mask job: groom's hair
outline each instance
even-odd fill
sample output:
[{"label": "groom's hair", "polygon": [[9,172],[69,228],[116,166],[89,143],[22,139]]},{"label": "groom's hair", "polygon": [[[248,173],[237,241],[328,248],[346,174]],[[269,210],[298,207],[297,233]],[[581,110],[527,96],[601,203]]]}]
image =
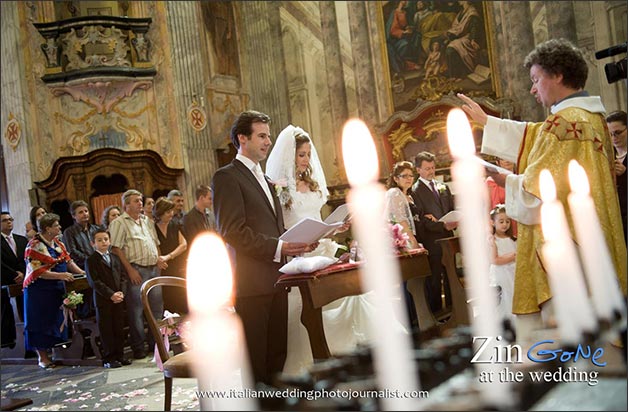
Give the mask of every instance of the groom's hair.
[{"label": "groom's hair", "polygon": [[252,124],[257,122],[266,123],[270,123],[270,117],[263,113],[256,111],[250,110],[241,113],[234,122],[231,129],[231,140],[236,149],[240,149],[240,144],[238,139],[238,135],[241,134],[250,138],[252,133]]}]

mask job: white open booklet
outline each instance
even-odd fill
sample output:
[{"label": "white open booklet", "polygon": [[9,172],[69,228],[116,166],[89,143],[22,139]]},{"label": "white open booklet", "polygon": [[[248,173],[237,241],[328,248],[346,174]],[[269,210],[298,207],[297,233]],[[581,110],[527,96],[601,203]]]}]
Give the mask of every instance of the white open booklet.
[{"label": "white open booklet", "polygon": [[306,217],[298,222],[281,235],[279,239],[288,242],[294,242],[311,244],[319,240],[324,237],[331,235],[334,231],[343,225],[342,221],[330,224],[312,218]]},{"label": "white open booklet", "polygon": [[460,220],[462,215],[460,211],[457,210],[453,210],[448,213],[440,218],[439,221],[444,223],[457,222]]},{"label": "white open booklet", "polygon": [[343,204],[337,208],[323,221],[307,217],[302,219],[281,235],[279,239],[288,242],[297,242],[310,244],[330,235],[343,225],[349,216],[349,210],[347,205]]}]

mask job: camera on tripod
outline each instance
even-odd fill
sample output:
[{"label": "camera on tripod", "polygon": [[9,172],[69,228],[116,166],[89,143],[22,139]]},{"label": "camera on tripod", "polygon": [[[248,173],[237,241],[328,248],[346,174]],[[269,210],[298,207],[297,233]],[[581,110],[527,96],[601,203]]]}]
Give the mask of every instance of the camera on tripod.
[{"label": "camera on tripod", "polygon": [[[621,79],[627,79],[627,65],[628,61],[625,56],[623,59],[617,62],[608,63],[604,67],[608,84],[613,83]],[[609,57],[622,53],[626,53],[627,51],[628,42],[611,47],[596,52],[595,56],[597,60]]]}]

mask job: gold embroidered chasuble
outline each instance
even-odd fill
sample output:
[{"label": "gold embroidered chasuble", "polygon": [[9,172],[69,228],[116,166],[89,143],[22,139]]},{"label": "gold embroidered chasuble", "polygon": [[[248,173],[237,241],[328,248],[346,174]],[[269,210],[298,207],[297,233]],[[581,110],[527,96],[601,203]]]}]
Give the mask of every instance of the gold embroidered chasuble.
[{"label": "gold embroidered chasuble", "polygon": [[[617,193],[615,188],[613,162],[613,150],[604,117],[598,113],[592,113],[579,107],[568,107],[547,118],[544,123],[528,123],[519,151],[517,166],[517,173],[524,174],[524,190],[540,199],[539,178],[542,169],[549,169],[556,184],[557,199],[563,204],[573,240],[576,239],[573,223],[567,200],[570,189],[568,175],[568,164],[571,159],[576,159],[584,168],[590,183],[591,193],[600,221],[623,294],[626,295],[626,278],[627,264],[626,245],[623,235]],[[529,225],[519,224],[518,234],[513,314],[526,314],[538,312],[541,304],[552,297],[543,263],[542,253],[543,237],[540,225]]]}]

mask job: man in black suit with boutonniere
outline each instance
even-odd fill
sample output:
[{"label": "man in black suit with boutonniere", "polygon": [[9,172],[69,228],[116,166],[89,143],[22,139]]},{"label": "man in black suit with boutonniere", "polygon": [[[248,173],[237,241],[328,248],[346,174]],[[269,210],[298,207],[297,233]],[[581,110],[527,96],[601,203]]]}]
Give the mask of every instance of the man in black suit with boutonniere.
[{"label": "man in black suit with boutonniere", "polygon": [[453,236],[452,230],[457,227],[457,222],[447,223],[437,221],[455,208],[453,198],[448,186],[434,179],[436,170],[435,159],[434,155],[428,152],[421,152],[415,156],[415,166],[419,176],[411,191],[412,196],[420,214],[421,237],[425,247],[429,252],[429,261],[432,274],[426,281],[426,297],[431,310],[435,315],[443,309],[441,294],[441,279],[444,279],[446,307],[451,305],[451,299],[448,282],[442,262],[442,250],[440,244],[435,242],[439,239]]},{"label": "man in black suit with boutonniere", "polygon": [[281,206],[278,199],[267,178],[263,173],[259,162],[265,159],[272,145],[269,126],[270,118],[265,114],[254,111],[245,111],[238,116],[231,129],[231,141],[238,150],[235,160],[217,171],[211,181],[214,195],[214,208],[218,231],[226,242],[233,266],[235,291],[235,308],[242,320],[250,359],[255,381],[270,384],[275,374],[281,372],[286,358],[288,303],[286,290],[277,290],[274,285],[280,274],[279,270],[284,262],[283,256],[294,256],[313,250],[317,244],[291,243],[280,241],[279,236],[285,231]]}]

